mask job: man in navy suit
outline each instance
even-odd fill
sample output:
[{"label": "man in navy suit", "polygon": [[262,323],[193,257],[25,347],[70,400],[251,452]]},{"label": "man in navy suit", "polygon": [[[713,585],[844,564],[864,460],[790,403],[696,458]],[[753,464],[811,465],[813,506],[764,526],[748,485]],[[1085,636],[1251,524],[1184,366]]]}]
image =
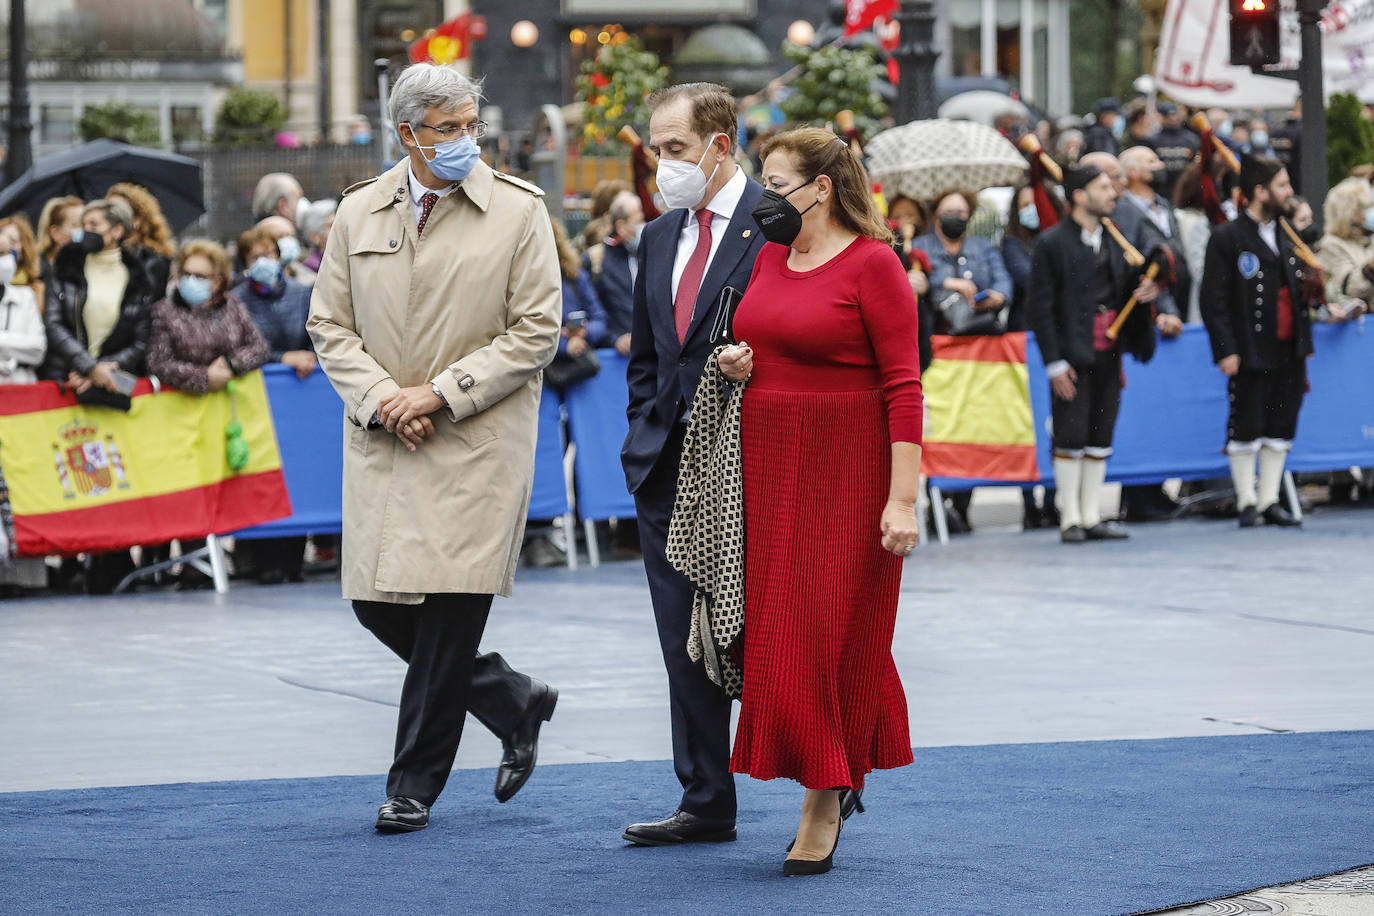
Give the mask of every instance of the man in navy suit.
[{"label": "man in navy suit", "polygon": [[693,599],[692,585],[666,561],[665,551],[688,412],[712,345],[709,335],[724,288],[744,290],[764,240],[751,215],[764,189],[741,171],[733,159],[737,104],[724,87],[698,83],[670,87],[650,95],[650,148],[661,158],[656,179],[669,211],[645,227],[638,246],[628,385],[628,434],[621,454],[627,485],[635,496],[643,556],[668,677],[675,771],[684,789],[677,811],[662,820],[630,825],[623,838],[640,846],[735,840],[736,796],[730,763],[730,700],[686,654]]}]

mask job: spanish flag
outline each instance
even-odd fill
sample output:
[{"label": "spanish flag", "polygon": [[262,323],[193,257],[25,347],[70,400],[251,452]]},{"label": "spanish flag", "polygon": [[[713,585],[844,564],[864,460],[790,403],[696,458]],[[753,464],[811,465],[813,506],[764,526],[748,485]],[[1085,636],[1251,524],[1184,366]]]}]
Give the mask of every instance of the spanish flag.
[{"label": "spanish flag", "polygon": [[997,336],[932,337],[934,360],[922,378],[925,401],[925,425],[922,470],[928,477],[999,481],[1032,482],[1040,479],[1026,357],[1026,333],[1010,333]]},{"label": "spanish flag", "polygon": [[201,396],[172,391],[154,392],[148,379],[137,382],[130,412],[79,405],[55,383],[0,387],[0,467],[10,498],[3,519],[10,555],[25,557],[104,551],[231,532],[289,515],[291,511],[262,374],[256,371],[238,381],[235,410],[248,446],[248,464],[237,472],[230,469],[226,452],[226,428],[235,414],[226,390]]}]

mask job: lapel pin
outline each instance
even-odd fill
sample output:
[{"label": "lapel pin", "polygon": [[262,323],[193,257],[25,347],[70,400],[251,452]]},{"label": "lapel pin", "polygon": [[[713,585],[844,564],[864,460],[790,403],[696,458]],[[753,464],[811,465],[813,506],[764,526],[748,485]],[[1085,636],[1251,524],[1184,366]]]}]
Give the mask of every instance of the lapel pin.
[{"label": "lapel pin", "polygon": [[746,239],[750,237],[752,230],[750,229],[744,229],[741,237],[746,238]]}]

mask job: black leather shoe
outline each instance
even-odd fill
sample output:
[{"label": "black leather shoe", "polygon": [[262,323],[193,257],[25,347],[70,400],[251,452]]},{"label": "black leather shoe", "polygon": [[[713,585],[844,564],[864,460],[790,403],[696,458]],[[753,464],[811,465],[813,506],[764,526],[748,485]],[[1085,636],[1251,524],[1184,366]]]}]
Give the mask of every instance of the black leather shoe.
[{"label": "black leather shoe", "polygon": [[1301,526],[1302,522],[1277,503],[1276,503],[1263,510],[1262,514],[1267,524],[1285,527]]},{"label": "black leather shoe", "polygon": [[375,829],[382,832],[412,832],[426,828],[429,821],[429,807],[411,798],[399,796],[391,796],[379,809]]},{"label": "black leather shoe", "polygon": [[1237,515],[1239,528],[1249,528],[1258,526],[1259,522],[1259,514],[1257,510],[1254,506],[1248,506],[1241,509]]},{"label": "black leather shoe", "polygon": [[783,871],[784,876],[800,876],[822,874],[832,870],[834,857],[838,844],[839,837],[843,827],[843,818],[838,822],[835,841],[831,851],[823,860],[794,859],[790,858],[784,860]]},{"label": "black leather shoe", "polygon": [[737,837],[734,821],[706,819],[679,809],[672,815],[660,821],[633,824],[625,830],[622,838],[633,844],[645,846],[663,846],[697,842],[733,842]]},{"label": "black leather shoe", "polygon": [[542,723],[551,719],[558,697],[558,690],[535,679],[524,721],[513,736],[503,741],[504,754],[498,769],[494,790],[495,796],[499,802],[504,803],[514,796],[530,778],[536,762],[538,736]]},{"label": "black leather shoe", "polygon": [[1124,526],[1113,520],[1105,520],[1096,525],[1086,529],[1085,535],[1088,540],[1121,540],[1128,539],[1130,535]]},{"label": "black leather shoe", "polygon": [[1061,542],[1066,543],[1083,543],[1087,538],[1085,531],[1081,526],[1075,525],[1061,530]]}]

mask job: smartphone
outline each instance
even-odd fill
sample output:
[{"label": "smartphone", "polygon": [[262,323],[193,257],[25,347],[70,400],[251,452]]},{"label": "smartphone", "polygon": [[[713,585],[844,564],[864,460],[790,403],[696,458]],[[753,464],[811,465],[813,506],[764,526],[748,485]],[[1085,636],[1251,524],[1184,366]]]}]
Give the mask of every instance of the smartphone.
[{"label": "smartphone", "polygon": [[981,302],[989,296],[989,290],[980,290],[975,295],[972,301],[975,303]]},{"label": "smartphone", "polygon": [[580,329],[586,326],[587,318],[587,313],[583,310],[576,310],[569,313],[565,320],[565,326],[575,329]]}]

